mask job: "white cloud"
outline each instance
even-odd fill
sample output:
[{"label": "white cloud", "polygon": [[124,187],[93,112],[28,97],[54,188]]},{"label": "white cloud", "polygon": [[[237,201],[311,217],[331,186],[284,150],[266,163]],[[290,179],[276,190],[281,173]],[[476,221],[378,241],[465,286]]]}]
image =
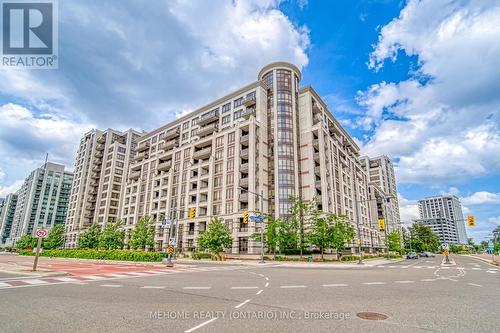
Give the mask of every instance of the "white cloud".
[{"label": "white cloud", "polygon": [[480,191],[472,194],[466,197],[460,198],[460,200],[463,204],[468,205],[477,205],[496,204],[500,204],[500,193],[493,193],[485,191]]},{"label": "white cloud", "polygon": [[491,217],[487,220],[497,226],[500,226],[500,216],[495,216],[497,217]]},{"label": "white cloud", "polygon": [[500,73],[500,27],[497,23],[500,19],[500,4],[496,1],[457,1],[448,3],[426,0],[420,1],[410,0],[398,17],[381,29],[379,39],[370,58],[369,67],[380,71],[387,59],[395,62],[402,53],[418,58],[419,69],[409,73],[409,78],[400,82],[381,82],[358,94],[358,103],[366,109],[366,115],[358,120],[358,125],[366,129],[374,129],[374,136],[362,147],[365,154],[385,153],[395,158],[398,181],[406,183],[426,183],[439,184],[464,182],[471,178],[479,177],[500,171],[500,99],[498,78]]},{"label": "white cloud", "polygon": [[419,217],[418,209],[418,205],[416,201],[406,199],[399,193],[398,192],[398,197],[400,214],[402,223],[406,225],[411,225],[413,220],[418,219]]},{"label": "white cloud", "polygon": [[18,190],[19,190],[24,181],[22,180],[17,180],[8,186],[0,186],[0,198],[5,198],[8,194],[13,193],[14,193]]}]

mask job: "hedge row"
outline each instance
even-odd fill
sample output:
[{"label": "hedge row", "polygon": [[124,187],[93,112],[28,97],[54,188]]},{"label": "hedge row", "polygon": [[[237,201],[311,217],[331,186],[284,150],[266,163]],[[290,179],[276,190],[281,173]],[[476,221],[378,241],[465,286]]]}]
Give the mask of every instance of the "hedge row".
[{"label": "hedge row", "polygon": [[[363,259],[383,258],[401,258],[401,256],[397,254],[381,254],[379,255],[363,255]],[[359,260],[359,256],[355,255],[347,255],[341,257],[341,261],[354,261]]]},{"label": "hedge row", "polygon": [[209,253],[200,252],[196,252],[192,254],[192,259],[194,260],[207,259],[211,259],[212,257],[213,256]]},{"label": "hedge row", "polygon": [[[161,252],[150,252],[126,250],[95,250],[87,249],[89,250],[77,249],[66,249],[64,250],[42,250],[41,256],[51,257],[74,258],[90,259],[113,260],[131,261],[152,262],[158,262],[162,260],[163,256]],[[33,251],[25,250],[18,252],[22,255],[34,255]]]}]

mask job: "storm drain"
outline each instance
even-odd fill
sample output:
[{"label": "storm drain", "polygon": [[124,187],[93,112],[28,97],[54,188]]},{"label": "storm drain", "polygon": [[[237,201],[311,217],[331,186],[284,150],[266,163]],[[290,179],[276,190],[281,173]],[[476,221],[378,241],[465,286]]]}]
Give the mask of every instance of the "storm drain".
[{"label": "storm drain", "polygon": [[367,320],[384,320],[388,318],[388,316],[384,314],[380,313],[372,312],[361,312],[356,314],[359,318]]}]

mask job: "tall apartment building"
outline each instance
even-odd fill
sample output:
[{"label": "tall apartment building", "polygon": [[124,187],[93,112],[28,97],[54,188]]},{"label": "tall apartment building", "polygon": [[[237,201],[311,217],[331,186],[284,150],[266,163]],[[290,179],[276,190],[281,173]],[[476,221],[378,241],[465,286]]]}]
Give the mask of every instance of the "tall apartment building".
[{"label": "tall apartment building", "polygon": [[122,193],[126,183],[126,176],[128,172],[128,167],[135,151],[137,141],[141,133],[132,129],[122,132],[111,129],[102,131],[95,129],[85,134],[80,141],[75,163],[74,180],[70,198],[69,210],[65,228],[65,247],[72,248],[76,247],[78,234],[93,223],[97,223],[102,227],[109,221],[113,222],[118,218],[123,200]]},{"label": "tall apartment building", "polygon": [[384,218],[386,223],[387,233],[394,230],[401,231],[401,225],[399,207],[397,196],[396,180],[393,165],[389,157],[382,155],[380,156],[371,158],[366,156],[361,158],[361,162],[367,173],[369,178],[369,187],[370,199],[373,200],[370,206],[372,210],[372,214],[376,215],[380,218]]},{"label": "tall apartment building", "polygon": [[17,203],[17,195],[12,193],[7,195],[5,199],[3,200],[2,207],[0,211],[0,246],[4,245],[7,239],[10,235],[11,230],[15,211]]},{"label": "tall apartment building", "polygon": [[[384,247],[380,233],[377,229],[377,217],[370,214],[368,195],[368,176],[360,161],[359,148],[334,117],[317,93],[309,86],[300,88],[301,73],[294,65],[282,62],[270,64],[261,70],[256,81],[170,123],[143,135],[138,141],[137,153],[128,173],[121,214],[129,231],[139,218],[147,214],[158,221],[155,239],[158,248],[165,248],[168,231],[160,222],[165,218],[177,218],[179,225],[177,247],[188,249],[196,245],[197,237],[205,231],[212,216],[218,216],[227,224],[233,235],[232,253],[258,253],[261,244],[250,237],[260,230],[261,224],[250,220],[246,225],[241,218],[244,211],[252,213],[259,211],[258,194],[263,193],[264,211],[278,217],[287,217],[290,213],[290,195],[299,195],[307,200],[319,198],[321,210],[346,215],[353,224],[359,221],[362,246],[367,251]],[[196,208],[196,217],[192,220],[187,216],[190,208]]]},{"label": "tall apartment building", "polygon": [[[12,207],[16,198],[15,209],[12,217],[11,228],[5,243],[8,245],[13,245],[22,236],[26,234],[33,234],[36,229],[41,228],[51,228],[57,224],[64,224],[66,219],[69,196],[73,179],[73,174],[64,170],[64,165],[48,162],[31,172],[15,195],[10,198]],[[12,214],[11,208],[7,213]],[[7,223],[6,225],[5,234],[7,234]]]},{"label": "tall apartment building", "polygon": [[447,242],[457,244],[467,244],[467,235],[466,235],[464,219],[460,202],[458,198],[454,195],[443,195],[428,197],[418,201],[418,204],[420,219],[416,221],[430,226],[439,237],[442,242]]}]

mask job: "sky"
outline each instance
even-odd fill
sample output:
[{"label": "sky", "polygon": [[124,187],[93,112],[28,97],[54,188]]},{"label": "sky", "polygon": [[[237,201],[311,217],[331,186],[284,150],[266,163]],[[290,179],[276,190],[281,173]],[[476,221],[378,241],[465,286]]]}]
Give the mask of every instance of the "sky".
[{"label": "sky", "polygon": [[333,114],[360,145],[363,155],[389,155],[395,165],[402,221],[407,225],[418,216],[416,201],[426,196],[451,193],[460,198],[465,215],[475,215],[477,227],[467,227],[467,233],[477,241],[488,238],[492,230],[500,224],[500,39],[500,2],[493,0],[407,0],[319,1],[295,0],[133,1],[59,0],[59,68],[55,70],[25,70],[0,68],[0,198],[16,190],[30,171],[42,164],[47,152],[51,161],[65,164],[72,170],[79,140],[88,129],[101,128],[151,130],[255,80],[259,70],[268,63],[281,60],[292,62],[303,71],[302,87],[310,83],[323,98]]}]

